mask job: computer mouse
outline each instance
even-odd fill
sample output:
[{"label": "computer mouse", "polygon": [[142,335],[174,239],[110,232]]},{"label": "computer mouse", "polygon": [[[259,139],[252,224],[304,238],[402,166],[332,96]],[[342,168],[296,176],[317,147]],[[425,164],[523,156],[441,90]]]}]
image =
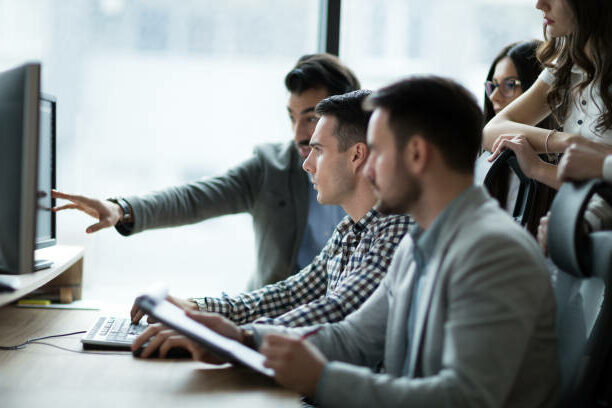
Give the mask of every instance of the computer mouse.
[{"label": "computer mouse", "polygon": [[[174,347],[169,349],[166,355],[165,359],[189,359],[192,357],[190,352],[186,349],[181,347]],[[145,344],[137,349],[138,350],[133,351],[133,356],[139,358],[146,347],[148,343]],[[147,358],[159,358],[159,348],[158,348]]]}]

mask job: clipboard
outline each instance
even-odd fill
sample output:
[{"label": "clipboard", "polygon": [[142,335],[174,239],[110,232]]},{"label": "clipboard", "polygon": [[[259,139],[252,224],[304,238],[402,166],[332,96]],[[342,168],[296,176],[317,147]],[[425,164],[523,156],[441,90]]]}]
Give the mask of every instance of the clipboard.
[{"label": "clipboard", "polygon": [[183,310],[166,300],[168,292],[164,285],[156,285],[138,297],[136,302],[140,308],[164,324],[191,339],[218,357],[233,363],[241,364],[269,377],[274,377],[274,370],[263,366],[265,358],[262,354],[245,346],[237,341],[225,337],[188,317]]}]

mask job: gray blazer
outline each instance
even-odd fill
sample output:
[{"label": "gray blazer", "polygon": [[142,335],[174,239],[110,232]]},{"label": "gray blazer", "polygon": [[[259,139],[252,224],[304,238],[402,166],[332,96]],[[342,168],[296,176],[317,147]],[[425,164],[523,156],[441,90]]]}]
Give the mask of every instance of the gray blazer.
[{"label": "gray blazer", "polygon": [[[414,268],[411,251],[412,239],[408,234],[398,248],[387,275],[374,293],[361,307],[342,322],[326,325],[312,340],[332,362],[327,365],[317,387],[316,399],[321,406],[340,407],[354,406],[367,407],[552,407],[556,404],[559,382],[558,361],[555,331],[555,301],[543,258],[534,240],[513,221],[481,187],[472,187],[467,198],[449,214],[436,243],[416,320],[408,373],[402,373],[407,353],[407,325]],[[376,367],[383,361],[386,374],[374,374],[369,367]],[[257,340],[268,331],[279,331],[270,327],[257,329]]]},{"label": "gray blazer", "polygon": [[292,143],[261,145],[255,148],[254,156],[221,176],[197,181],[141,196],[126,197],[134,212],[134,224],[129,227],[119,225],[117,230],[125,236],[148,229],[169,227],[195,223],[217,216],[247,212],[253,216],[257,259],[257,269],[249,284],[251,290],[286,278],[294,273],[298,253],[308,214],[308,175],[301,167],[302,161]]}]

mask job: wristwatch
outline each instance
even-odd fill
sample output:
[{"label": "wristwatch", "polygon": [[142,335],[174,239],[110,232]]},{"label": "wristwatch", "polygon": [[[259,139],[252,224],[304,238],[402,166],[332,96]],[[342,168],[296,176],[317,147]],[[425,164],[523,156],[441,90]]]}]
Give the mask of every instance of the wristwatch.
[{"label": "wristwatch", "polygon": [[255,340],[254,331],[251,329],[247,329],[241,328],[242,338],[242,344],[254,350],[257,350],[257,346]]},{"label": "wristwatch", "polygon": [[122,223],[126,224],[127,223],[131,223],[133,219],[132,210],[132,209],[129,203],[125,200],[121,198],[109,198],[107,200],[116,204],[119,205],[122,210],[123,214],[123,216],[120,220],[119,222]]}]

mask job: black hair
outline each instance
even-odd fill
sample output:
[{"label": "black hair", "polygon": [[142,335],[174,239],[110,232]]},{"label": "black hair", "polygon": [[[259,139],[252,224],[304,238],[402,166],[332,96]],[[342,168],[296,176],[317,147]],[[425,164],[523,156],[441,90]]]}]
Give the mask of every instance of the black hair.
[{"label": "black hair", "polygon": [[366,143],[367,135],[367,126],[372,112],[364,110],[362,106],[365,99],[373,93],[368,90],[358,90],[344,94],[331,96],[319,102],[315,108],[315,113],[321,116],[328,115],[335,117],[337,120],[335,135],[338,140],[338,151],[345,151],[356,143]]},{"label": "black hair", "polygon": [[464,173],[473,173],[475,160],[481,148],[483,123],[481,110],[474,97],[466,88],[450,79],[434,76],[414,76],[392,84],[377,91],[366,100],[366,109],[384,108],[389,114],[389,125],[395,137],[396,144],[401,150],[413,135],[418,134],[434,145],[441,153],[446,163],[451,169]]},{"label": "black hair", "polygon": [[[538,40],[530,40],[532,41],[519,42],[511,44],[503,48],[493,61],[488,72],[486,80],[491,81],[493,77],[496,66],[503,58],[508,57],[510,58],[517,72],[521,84],[521,88],[523,92],[530,88],[537,79],[543,68],[537,58],[536,53],[542,42]],[[484,103],[484,116],[485,124],[492,119],[495,115],[492,104],[485,92]],[[552,128],[552,124],[551,126],[547,128]]]},{"label": "black hair", "polygon": [[299,95],[305,91],[312,89],[323,88],[327,90],[329,95],[337,95],[360,89],[360,84],[357,78],[352,71],[341,62],[336,56],[325,53],[318,54],[310,54],[302,56],[298,61],[295,66],[285,77],[285,85],[288,91]]}]

